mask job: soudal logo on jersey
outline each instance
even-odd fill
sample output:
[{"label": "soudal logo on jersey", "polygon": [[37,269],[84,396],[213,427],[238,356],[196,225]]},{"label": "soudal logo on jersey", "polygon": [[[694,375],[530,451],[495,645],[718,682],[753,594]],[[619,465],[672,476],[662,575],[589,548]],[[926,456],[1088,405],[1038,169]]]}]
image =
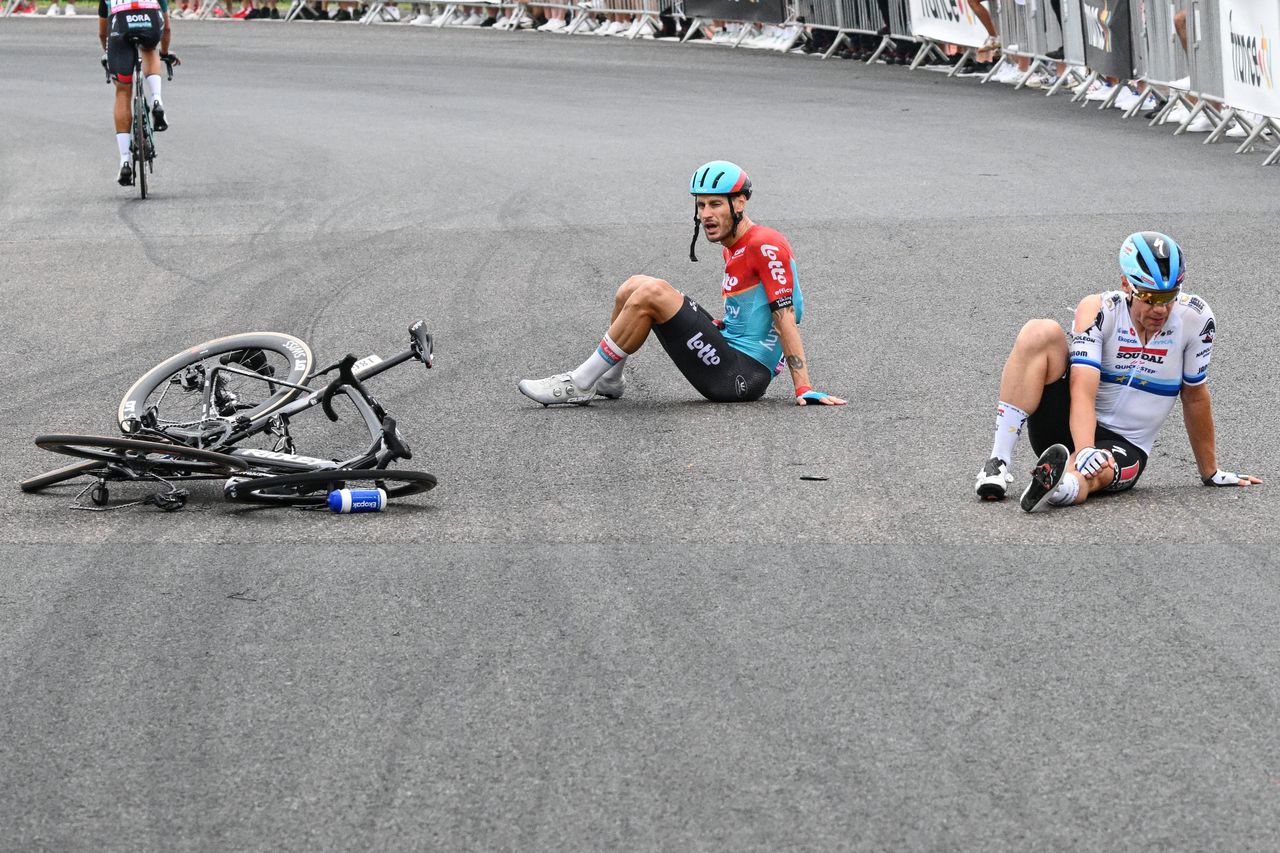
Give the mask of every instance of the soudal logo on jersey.
[{"label": "soudal logo on jersey", "polygon": [[1237,31],[1233,20],[1234,10],[1228,13],[1229,34],[1231,50],[1230,65],[1233,78],[1238,83],[1268,90],[1274,89],[1273,54],[1274,40],[1267,38],[1265,30],[1259,25],[1257,34]]},{"label": "soudal logo on jersey", "polygon": [[783,263],[777,259],[778,246],[765,244],[761,246],[761,254],[769,261],[768,266],[770,276],[780,285],[787,285],[788,281]]},{"label": "soudal logo on jersey", "polygon": [[1140,359],[1147,362],[1158,364],[1164,364],[1164,357],[1168,354],[1168,349],[1156,349],[1148,350],[1136,347],[1126,347],[1122,346],[1118,348],[1117,358],[1122,359]]},{"label": "soudal logo on jersey", "polygon": [[701,332],[698,332],[687,341],[687,347],[696,354],[701,361],[710,366],[718,365],[721,360],[714,345],[708,342],[703,341]]}]

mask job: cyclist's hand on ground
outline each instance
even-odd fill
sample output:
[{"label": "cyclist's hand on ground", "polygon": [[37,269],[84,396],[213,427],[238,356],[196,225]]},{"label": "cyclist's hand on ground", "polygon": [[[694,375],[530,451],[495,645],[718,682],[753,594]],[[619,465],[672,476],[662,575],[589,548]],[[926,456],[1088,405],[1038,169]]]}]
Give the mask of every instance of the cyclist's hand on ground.
[{"label": "cyclist's hand on ground", "polygon": [[815,390],[807,386],[803,386],[797,389],[796,402],[798,406],[815,405],[844,405],[847,401],[829,394]]},{"label": "cyclist's hand on ground", "polygon": [[1235,473],[1218,469],[1211,477],[1202,477],[1202,482],[1207,486],[1223,487],[1228,486],[1241,486],[1262,485],[1262,480],[1255,476]]},{"label": "cyclist's hand on ground", "polygon": [[1112,458],[1108,452],[1094,447],[1088,447],[1081,450],[1076,456],[1075,467],[1085,478],[1091,478],[1105,466],[1111,464]]}]

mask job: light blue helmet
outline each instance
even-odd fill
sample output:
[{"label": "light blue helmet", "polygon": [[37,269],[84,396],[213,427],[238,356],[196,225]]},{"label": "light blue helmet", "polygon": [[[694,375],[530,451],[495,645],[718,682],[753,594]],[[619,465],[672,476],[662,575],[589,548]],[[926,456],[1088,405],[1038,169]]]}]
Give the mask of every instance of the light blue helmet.
[{"label": "light blue helmet", "polygon": [[[749,200],[753,191],[751,181],[742,168],[729,161],[718,160],[706,163],[699,167],[691,177],[689,191],[691,195],[723,195],[727,196],[740,195]],[[696,245],[701,221],[695,207],[694,221],[695,227],[690,247],[690,260],[697,262]],[[736,234],[738,226],[742,219],[742,214],[735,209],[731,209],[733,228],[731,234]]]},{"label": "light blue helmet", "polygon": [[1135,233],[1126,238],[1120,250],[1119,259],[1122,274],[1131,287],[1160,292],[1176,290],[1181,287],[1185,274],[1185,257],[1180,247],[1171,237],[1158,232],[1149,231]]},{"label": "light blue helmet", "polygon": [[690,182],[690,195],[725,195],[742,194],[748,198],[751,194],[751,181],[743,170],[734,163],[719,160],[709,162],[700,167],[694,172]]}]

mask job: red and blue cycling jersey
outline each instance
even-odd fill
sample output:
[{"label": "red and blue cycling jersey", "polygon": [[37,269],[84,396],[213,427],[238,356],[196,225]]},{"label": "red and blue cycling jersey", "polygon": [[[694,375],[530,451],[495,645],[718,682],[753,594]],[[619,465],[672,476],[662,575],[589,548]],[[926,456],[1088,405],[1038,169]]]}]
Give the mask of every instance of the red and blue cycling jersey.
[{"label": "red and blue cycling jersey", "polygon": [[789,243],[778,231],[754,224],[724,251],[725,271],[723,283],[725,310],[722,333],[727,342],[736,349],[750,356],[771,370],[776,370],[782,358],[782,346],[773,323],[773,311],[793,307],[797,323],[802,317],[803,303],[796,266]]}]

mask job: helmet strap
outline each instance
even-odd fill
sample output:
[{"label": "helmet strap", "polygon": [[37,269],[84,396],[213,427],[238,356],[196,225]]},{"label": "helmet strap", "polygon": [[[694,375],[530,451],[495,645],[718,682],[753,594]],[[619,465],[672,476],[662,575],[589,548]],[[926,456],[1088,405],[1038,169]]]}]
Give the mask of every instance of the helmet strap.
[{"label": "helmet strap", "polygon": [[699,262],[696,253],[696,245],[700,230],[700,220],[697,211],[695,201],[695,213],[693,220],[695,225],[690,247],[689,253],[691,262]]}]

